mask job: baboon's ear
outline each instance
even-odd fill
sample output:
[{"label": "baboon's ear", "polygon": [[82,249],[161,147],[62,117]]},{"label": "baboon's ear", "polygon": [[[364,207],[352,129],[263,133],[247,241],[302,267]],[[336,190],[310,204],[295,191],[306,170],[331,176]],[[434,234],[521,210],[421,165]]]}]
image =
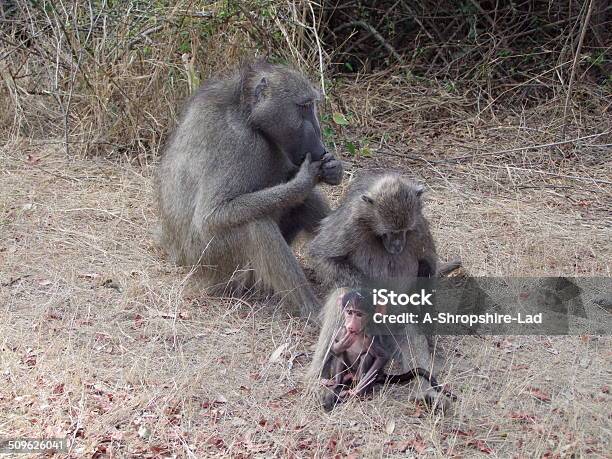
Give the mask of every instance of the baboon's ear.
[{"label": "baboon's ear", "polygon": [[369,204],[373,204],[374,202],[374,200],[369,196],[365,194],[364,193],[361,197],[361,199],[365,202]]},{"label": "baboon's ear", "polygon": [[253,99],[255,102],[259,102],[263,97],[265,91],[268,86],[267,78],[263,77],[262,77],[253,90]]},{"label": "baboon's ear", "polygon": [[420,197],[424,192],[425,191],[425,187],[422,185],[417,185],[415,192],[416,192],[416,196]]}]

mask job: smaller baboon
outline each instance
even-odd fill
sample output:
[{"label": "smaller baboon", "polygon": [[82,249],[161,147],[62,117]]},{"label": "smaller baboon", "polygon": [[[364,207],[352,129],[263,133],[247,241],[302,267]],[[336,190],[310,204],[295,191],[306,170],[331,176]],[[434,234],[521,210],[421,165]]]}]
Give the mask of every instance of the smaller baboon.
[{"label": "smaller baboon", "polygon": [[[394,172],[380,174],[364,172],[352,182],[340,206],[322,221],[318,234],[309,244],[308,254],[315,271],[322,282],[332,288],[347,288],[384,287],[399,293],[409,291],[415,284],[418,278],[438,276],[457,267],[461,262],[455,261],[439,267],[434,241],[423,213],[421,197],[425,188]],[[427,338],[421,334],[415,325],[407,325],[402,336],[396,336],[396,357],[404,374],[414,368],[432,369],[433,364]],[[326,353],[341,320],[341,312],[329,301],[322,311],[322,327],[310,374],[311,379],[318,376],[323,369]],[[434,404],[438,397],[428,381],[422,381],[424,400]]]},{"label": "smaller baboon", "polygon": [[[322,282],[331,287],[362,287],[366,285],[385,285],[398,291],[405,291],[413,282],[416,277],[429,277],[438,274],[438,261],[434,242],[427,221],[423,215],[421,197],[425,188],[398,174],[373,174],[365,172],[352,182],[345,198],[337,209],[324,219],[316,236],[309,245],[308,253],[316,273]],[[443,265],[440,270],[445,272],[458,266],[458,261],[450,265]]]},{"label": "smaller baboon", "polygon": [[364,395],[370,392],[376,383],[403,383],[408,382],[418,376],[426,378],[436,390],[440,392],[440,386],[432,375],[427,371],[421,368],[416,368],[399,375],[386,375],[383,370],[387,364],[393,352],[393,342],[387,342],[387,336],[370,335],[365,328],[372,319],[374,309],[358,291],[350,291],[338,298],[338,308],[343,312],[344,322],[337,331],[327,357],[322,382],[329,391],[323,395],[323,405],[326,411],[330,411],[338,404],[350,397]]}]

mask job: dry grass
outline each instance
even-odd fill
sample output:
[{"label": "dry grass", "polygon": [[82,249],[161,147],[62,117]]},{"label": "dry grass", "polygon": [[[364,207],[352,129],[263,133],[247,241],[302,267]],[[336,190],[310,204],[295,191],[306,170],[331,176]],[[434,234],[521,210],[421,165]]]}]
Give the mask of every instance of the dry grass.
[{"label": "dry grass", "polygon": [[0,131],[11,136],[23,136],[45,140],[52,135],[68,153],[102,154],[107,157],[136,156],[141,163],[156,157],[168,129],[176,118],[178,103],[198,88],[200,83],[212,75],[234,70],[240,62],[264,56],[283,62],[288,61],[322,81],[323,59],[328,60],[317,35],[319,24],[311,11],[310,0],[217,2],[188,0],[148,2],[75,2],[71,5],[53,1],[34,2],[18,0],[0,6],[0,98],[14,109],[0,113]]},{"label": "dry grass", "polygon": [[[70,457],[204,457],[223,454],[235,457],[357,457],[423,455],[434,457],[606,457],[610,448],[610,340],[606,337],[473,337],[440,339],[446,363],[440,378],[460,397],[451,412],[441,417],[412,402],[405,387],[388,388],[367,401],[351,403],[326,415],[305,392],[303,379],[317,331],[265,300],[209,298],[200,292],[190,274],[167,263],[154,243],[155,218],[151,176],[153,167],[97,160],[66,159],[61,144],[36,146],[23,139],[6,144],[0,152],[0,260],[2,265],[0,297],[3,318],[0,322],[0,437],[71,437]],[[610,275],[610,172],[601,165],[558,162],[553,176],[535,172],[534,154],[503,159],[492,157],[485,162],[433,163],[439,158],[455,156],[463,150],[445,145],[477,147],[498,142],[499,131],[524,146],[532,141],[524,126],[491,126],[473,135],[419,133],[412,145],[416,151],[429,151],[428,163],[380,153],[368,159],[347,158],[350,172],[360,166],[398,168],[427,181],[430,186],[427,209],[442,256],[460,255],[469,271],[477,275]],[[584,163],[599,150],[580,144]],[[388,143],[383,150],[404,153],[401,147]]]},{"label": "dry grass", "polygon": [[[536,275],[611,276],[611,130],[609,88],[576,80],[566,117],[563,113],[570,48],[560,44],[550,58],[565,54],[558,67],[519,58],[520,80],[493,74],[470,76],[483,63],[500,66],[494,35],[484,47],[473,47],[471,65],[453,61],[468,80],[455,82],[417,79],[406,66],[348,80],[324,81],[326,67],[332,63],[321,40],[321,20],[312,1],[178,2],[11,2],[8,19],[0,31],[0,97],[11,109],[0,112],[0,130],[8,140],[0,151],[0,437],[70,437],[70,457],[346,457],[426,455],[433,457],[606,457],[610,448],[611,340],[607,337],[447,337],[439,340],[446,362],[440,377],[460,398],[444,417],[413,403],[407,388],[389,387],[367,401],[350,403],[326,415],[307,394],[303,380],[317,332],[266,299],[211,298],[203,294],[190,274],[169,264],[155,244],[155,218],[151,176],[158,149],[182,99],[203,79],[253,54],[270,54],[294,63],[328,86],[328,114],[336,110],[349,116],[350,127],[331,126],[337,131],[330,140],[345,154],[347,141],[371,148],[372,158],[344,156],[349,174],[359,167],[397,168],[425,181],[429,187],[427,211],[443,258],[458,255],[474,275]],[[342,188],[326,188],[335,203]],[[434,30],[425,15],[419,30]],[[523,95],[535,108],[522,108]],[[515,150],[544,143],[554,146]],[[580,18],[571,16],[563,24],[563,28]],[[475,12],[481,22],[488,15]]]}]

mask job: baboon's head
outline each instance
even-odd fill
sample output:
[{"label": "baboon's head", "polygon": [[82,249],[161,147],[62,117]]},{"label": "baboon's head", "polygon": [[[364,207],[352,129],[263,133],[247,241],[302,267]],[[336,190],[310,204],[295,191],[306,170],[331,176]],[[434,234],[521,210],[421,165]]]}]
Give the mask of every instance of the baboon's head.
[{"label": "baboon's head", "polygon": [[347,332],[355,334],[363,332],[366,326],[370,314],[364,297],[358,291],[350,291],[343,295],[339,298],[340,306],[343,312]]},{"label": "baboon's head", "polygon": [[403,253],[407,232],[414,230],[422,209],[421,196],[424,190],[423,186],[416,184],[405,178],[398,175],[388,174],[375,181],[366,193],[361,195],[362,201],[361,205],[367,214],[371,230],[381,241],[387,252],[393,255]]},{"label": "baboon's head", "polygon": [[322,139],[316,104],[321,98],[319,91],[315,89],[305,76],[294,70],[261,61],[244,67],[241,76],[242,101],[249,113],[249,122],[252,127],[260,132],[272,143],[288,155],[292,162],[298,166],[309,152],[313,161],[320,160],[326,151]]}]

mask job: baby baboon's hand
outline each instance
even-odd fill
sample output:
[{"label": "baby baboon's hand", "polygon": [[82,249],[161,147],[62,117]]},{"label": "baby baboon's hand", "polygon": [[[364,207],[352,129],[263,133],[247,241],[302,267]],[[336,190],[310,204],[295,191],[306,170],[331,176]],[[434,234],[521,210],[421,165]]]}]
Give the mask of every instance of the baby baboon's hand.
[{"label": "baby baboon's hand", "polygon": [[321,166],[321,161],[312,161],[310,153],[308,153],[305,158],[303,163],[302,163],[298,172],[293,180],[309,189],[313,188],[315,186],[317,178],[320,176]]},{"label": "baby baboon's hand", "polygon": [[334,157],[330,152],[326,152],[320,161],[322,162],[320,179],[324,182],[331,185],[338,185],[342,181],[343,173],[343,169],[342,162]]},{"label": "baby baboon's hand", "polygon": [[338,342],[334,343],[333,348],[334,353],[339,354],[345,351],[350,348],[355,341],[358,335],[351,333],[346,333]]}]

